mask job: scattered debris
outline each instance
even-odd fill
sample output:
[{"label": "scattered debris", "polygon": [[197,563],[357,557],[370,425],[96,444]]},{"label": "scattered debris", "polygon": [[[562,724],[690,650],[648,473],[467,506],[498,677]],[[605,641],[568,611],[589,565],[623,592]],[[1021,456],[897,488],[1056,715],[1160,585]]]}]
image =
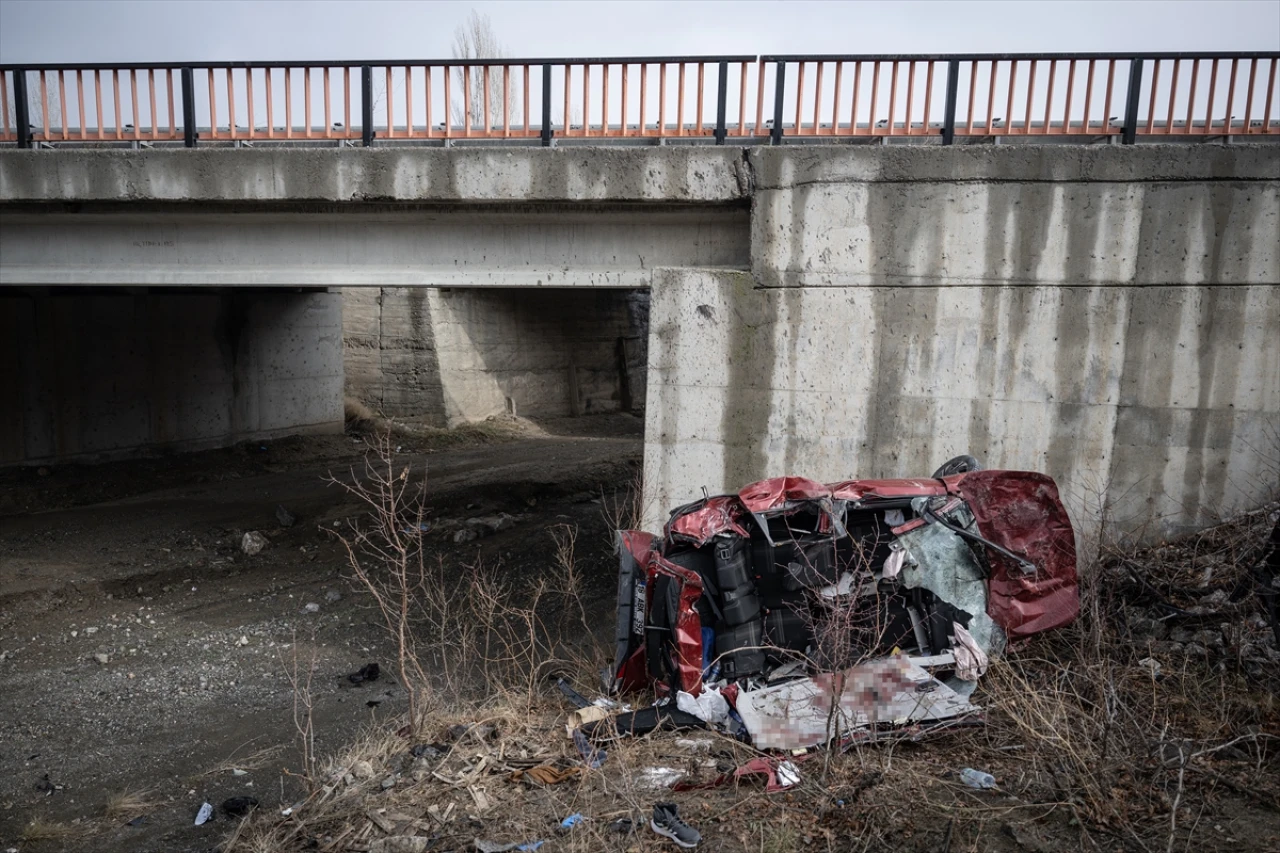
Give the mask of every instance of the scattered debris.
[{"label": "scattered debris", "polygon": [[640,769],[634,776],[634,780],[640,787],[650,789],[660,789],[669,788],[685,776],[685,772],[678,769],[666,767],[649,767]]},{"label": "scattered debris", "polygon": [[289,528],[294,526],[297,520],[295,516],[287,509],[282,505],[278,505],[275,512],[275,516],[281,527]]},{"label": "scattered debris", "polygon": [[319,604],[314,602],[310,602],[305,605],[304,610],[305,613],[312,614],[318,613],[321,609]]},{"label": "scattered debris", "polygon": [[358,671],[347,676],[348,680],[353,684],[359,684],[365,682],[378,680],[380,673],[380,665],[374,661],[364,666]]},{"label": "scattered debris", "polygon": [[268,540],[264,535],[257,531],[251,531],[244,533],[241,543],[241,549],[244,554],[251,556],[259,554],[268,544]]},{"label": "scattered debris", "polygon": [[991,774],[969,768],[965,768],[960,771],[959,776],[960,780],[967,786],[972,788],[984,790],[996,788],[996,780]]},{"label": "scattered debris", "polygon": [[688,824],[679,817],[678,806],[674,803],[656,803],[653,808],[653,814],[650,825],[654,832],[673,841],[680,847],[690,849],[696,847],[701,841],[701,835],[699,831]]},{"label": "scattered debris", "polygon": [[579,813],[575,813],[563,819],[560,824],[560,828],[563,830],[569,830],[576,826],[585,819],[583,815]]},{"label": "scattered debris", "polygon": [[92,656],[96,662],[102,665],[107,665],[110,659],[108,654],[104,653],[97,653]]},{"label": "scattered debris", "polygon": [[551,764],[543,764],[531,768],[514,770],[508,778],[511,781],[522,781],[531,782],[543,785],[554,785],[581,777],[586,770],[580,766],[561,767]]},{"label": "scattered debris", "polygon": [[194,820],[194,825],[199,826],[211,821],[214,819],[214,810],[212,804],[206,801],[199,808]]},{"label": "scattered debris", "polygon": [[367,853],[427,853],[431,848],[433,839],[427,837],[413,836],[392,836],[390,837],[376,840],[369,845]]},{"label": "scattered debris", "polygon": [[474,839],[475,849],[481,853],[510,853],[514,851],[518,853],[535,853],[545,842],[541,840],[519,843],[504,843],[479,839]]}]

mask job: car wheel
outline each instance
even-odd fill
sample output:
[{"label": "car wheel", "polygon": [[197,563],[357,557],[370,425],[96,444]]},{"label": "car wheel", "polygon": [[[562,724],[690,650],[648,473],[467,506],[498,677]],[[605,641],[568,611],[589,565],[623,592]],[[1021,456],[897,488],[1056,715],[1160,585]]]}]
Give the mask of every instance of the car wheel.
[{"label": "car wheel", "polygon": [[936,479],[948,476],[982,470],[983,466],[973,455],[960,455],[949,460],[936,470],[932,476]]}]

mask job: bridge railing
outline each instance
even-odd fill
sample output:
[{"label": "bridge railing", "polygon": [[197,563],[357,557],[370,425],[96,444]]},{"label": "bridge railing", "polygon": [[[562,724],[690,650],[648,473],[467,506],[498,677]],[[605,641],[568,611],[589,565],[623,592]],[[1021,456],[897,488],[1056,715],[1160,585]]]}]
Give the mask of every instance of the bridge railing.
[{"label": "bridge railing", "polygon": [[958,137],[1117,137],[1129,144],[1141,138],[1280,134],[1277,70],[1280,53],[1146,53],[1142,54],[789,55],[460,60],[0,66],[0,142],[25,146],[49,144],[255,143],[329,141],[345,144],[455,140],[623,141],[657,139],[716,142],[768,137],[775,145],[789,139],[936,138],[949,145]]},{"label": "bridge railing", "polygon": [[780,137],[941,136],[948,143],[956,136],[1121,136],[1130,143],[1139,135],[1233,135],[1277,133],[1280,120],[1275,113],[1278,54],[1154,53],[1137,55],[1087,54],[767,56],[761,60],[775,66],[772,134],[776,142]]}]

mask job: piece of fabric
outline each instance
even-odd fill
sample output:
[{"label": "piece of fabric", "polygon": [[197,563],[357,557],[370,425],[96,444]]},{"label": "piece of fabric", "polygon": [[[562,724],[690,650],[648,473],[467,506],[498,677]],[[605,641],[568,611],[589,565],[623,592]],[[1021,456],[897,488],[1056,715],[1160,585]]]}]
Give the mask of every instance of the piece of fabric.
[{"label": "piece of fabric", "polygon": [[952,650],[956,665],[956,674],[958,678],[967,681],[977,681],[987,670],[989,663],[988,656],[969,632],[961,624],[952,622],[952,629],[955,642]]},{"label": "piece of fabric", "polygon": [[582,766],[560,767],[549,764],[545,764],[522,770],[516,770],[507,777],[509,781],[517,782],[522,781],[534,782],[544,785],[554,785],[581,777],[586,771]]}]

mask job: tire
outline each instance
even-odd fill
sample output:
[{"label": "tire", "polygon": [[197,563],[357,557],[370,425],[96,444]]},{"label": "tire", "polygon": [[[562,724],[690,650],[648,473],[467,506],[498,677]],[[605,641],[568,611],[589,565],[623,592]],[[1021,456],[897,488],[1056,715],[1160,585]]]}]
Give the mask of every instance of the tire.
[{"label": "tire", "polygon": [[947,476],[983,470],[981,463],[973,455],[960,455],[949,460],[934,472],[932,478],[939,479]]}]

